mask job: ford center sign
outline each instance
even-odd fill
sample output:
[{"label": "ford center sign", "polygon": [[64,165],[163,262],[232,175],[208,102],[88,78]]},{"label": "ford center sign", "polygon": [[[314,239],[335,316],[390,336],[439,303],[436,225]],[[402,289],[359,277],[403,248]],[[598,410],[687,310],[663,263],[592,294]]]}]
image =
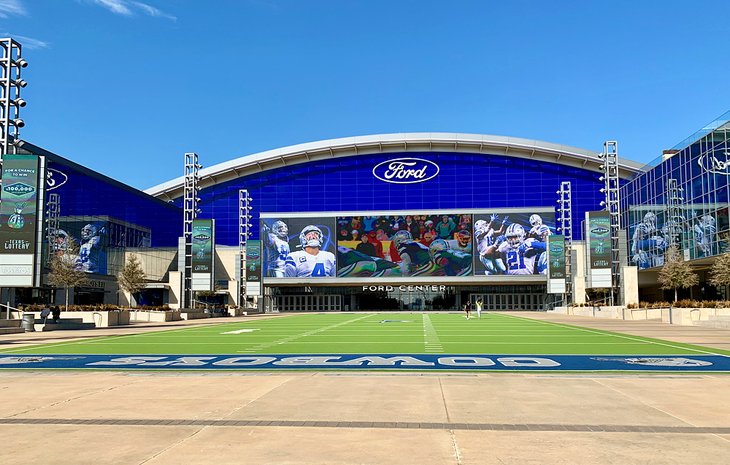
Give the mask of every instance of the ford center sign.
[{"label": "ford center sign", "polygon": [[417,158],[398,158],[385,161],[380,163],[373,168],[373,175],[378,179],[385,182],[399,184],[409,184],[427,181],[437,176],[440,170],[438,165],[430,161]]}]

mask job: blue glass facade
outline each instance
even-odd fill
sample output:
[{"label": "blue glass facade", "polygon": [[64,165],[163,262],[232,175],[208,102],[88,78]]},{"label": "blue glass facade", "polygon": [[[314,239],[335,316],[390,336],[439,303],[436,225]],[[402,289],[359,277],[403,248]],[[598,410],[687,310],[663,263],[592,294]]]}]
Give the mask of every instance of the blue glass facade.
[{"label": "blue glass facade", "polygon": [[730,223],[728,219],[728,200],[730,196],[730,128],[726,117],[725,122],[683,147],[669,151],[649,169],[624,185],[621,192],[622,210],[624,214],[621,224],[626,225],[629,255],[628,263],[644,269],[662,266],[664,262],[664,255],[669,246],[674,245],[679,249],[685,260],[709,257],[728,251],[730,246]]},{"label": "blue glass facade", "polygon": [[178,237],[182,235],[183,213],[179,207],[155,198],[141,191],[132,188],[112,179],[92,171],[54,154],[27,144],[32,153],[46,156],[48,173],[47,194],[56,193],[60,195],[61,217],[109,217],[146,228],[151,230],[151,247],[177,247]]},{"label": "blue glass facade", "polygon": [[[238,245],[238,189],[247,188],[254,201],[254,237],[258,237],[258,212],[311,212],[440,210],[451,209],[494,209],[530,207],[555,207],[560,181],[571,181],[573,194],[574,239],[581,239],[580,220],[586,211],[597,210],[602,197],[599,190],[603,185],[598,179],[601,174],[584,169],[530,159],[486,154],[427,152],[423,153],[407,152],[343,157],[317,161],[269,170],[206,188],[200,192],[202,213],[200,218],[216,218],[217,244]],[[378,179],[373,175],[373,168],[380,163],[399,157],[420,158],[436,163],[441,171],[431,180],[414,184],[391,184]],[[182,199],[177,199],[177,205],[182,205]]]}]

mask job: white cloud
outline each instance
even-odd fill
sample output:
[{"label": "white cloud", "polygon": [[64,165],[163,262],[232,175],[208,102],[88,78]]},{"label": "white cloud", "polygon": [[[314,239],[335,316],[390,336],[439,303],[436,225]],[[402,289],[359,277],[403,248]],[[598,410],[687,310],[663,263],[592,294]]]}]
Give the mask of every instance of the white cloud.
[{"label": "white cloud", "polygon": [[46,48],[50,45],[47,42],[29,37],[10,33],[11,32],[0,32],[0,36],[5,37],[9,37],[16,40],[21,44],[24,49],[37,49]]},{"label": "white cloud", "polygon": [[13,15],[27,15],[26,11],[20,0],[0,0],[0,18],[7,18]]},{"label": "white cloud", "polygon": [[152,17],[158,17],[176,21],[176,17],[162,11],[155,7],[148,4],[133,0],[89,0],[93,3],[107,9],[113,13],[125,16],[134,16],[137,11]]}]

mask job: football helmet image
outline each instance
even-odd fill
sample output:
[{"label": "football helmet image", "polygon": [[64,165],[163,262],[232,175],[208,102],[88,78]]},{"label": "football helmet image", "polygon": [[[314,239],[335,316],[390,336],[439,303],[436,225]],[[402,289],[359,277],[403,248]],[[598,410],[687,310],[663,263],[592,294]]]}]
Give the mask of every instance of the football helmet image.
[{"label": "football helmet image", "polygon": [[322,248],[324,239],[321,229],[314,225],[308,225],[303,228],[299,236],[301,248],[311,247]]},{"label": "football helmet image", "polygon": [[716,221],[714,217],[710,215],[705,215],[701,217],[701,223],[707,228],[714,228],[716,223]]},{"label": "football helmet image", "polygon": [[462,247],[466,247],[469,243],[471,241],[471,237],[470,233],[466,230],[462,230],[457,233],[457,238],[458,244]]},{"label": "football helmet image", "polygon": [[543,220],[538,214],[534,214],[529,217],[529,222],[532,227],[535,228],[543,224]]},{"label": "football helmet image", "polygon": [[516,223],[511,223],[508,227],[505,233],[506,239],[511,248],[516,248],[524,242],[525,236],[525,232],[524,228],[520,225]]},{"label": "football helmet image", "polygon": [[643,220],[643,222],[650,225],[654,225],[656,222],[657,217],[655,216],[657,215],[652,212],[648,212],[644,215]]},{"label": "football helmet image", "polygon": [[86,224],[81,230],[80,234],[82,239],[86,241],[97,235],[98,230],[96,226],[92,224]]},{"label": "football helmet image", "polygon": [[288,226],[282,220],[278,220],[272,224],[271,229],[272,233],[277,237],[281,239],[288,239]]},{"label": "football helmet image", "polygon": [[479,220],[474,223],[474,228],[475,232],[481,232],[487,229],[488,225],[487,221],[483,220]]},{"label": "football helmet image", "polygon": [[446,240],[442,239],[436,239],[430,244],[429,249],[429,254],[431,258],[434,262],[437,260],[439,253],[450,248],[450,247]]},{"label": "football helmet image", "polygon": [[412,241],[412,236],[410,232],[406,230],[400,230],[393,235],[392,240],[396,247],[401,247],[404,243]]}]

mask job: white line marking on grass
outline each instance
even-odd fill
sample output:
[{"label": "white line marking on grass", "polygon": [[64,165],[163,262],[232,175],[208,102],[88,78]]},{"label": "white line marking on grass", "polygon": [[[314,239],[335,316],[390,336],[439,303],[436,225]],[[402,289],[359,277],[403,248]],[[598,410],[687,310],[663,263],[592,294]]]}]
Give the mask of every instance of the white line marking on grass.
[{"label": "white line marking on grass", "polygon": [[239,329],[241,330],[236,330],[220,333],[225,335],[236,334],[249,333],[259,330],[257,329]]},{"label": "white line marking on grass", "polygon": [[422,320],[424,336],[425,352],[430,353],[438,352],[439,353],[443,353],[443,347],[440,341],[436,331],[432,323],[428,314],[423,314]]},{"label": "white line marking on grass", "polygon": [[330,329],[345,325],[368,318],[372,317],[374,314],[367,314],[361,317],[341,322],[302,333],[298,335],[294,335],[283,339],[266,343],[260,344],[249,349],[236,352],[249,353],[259,351],[273,346],[291,342],[298,339],[329,330]]},{"label": "white line marking on grass", "polygon": [[[709,351],[674,345],[666,343],[651,341],[636,337],[627,336],[617,333],[613,333],[609,331],[604,331],[592,330],[570,325],[539,320],[527,320],[530,321],[536,321],[548,325],[572,329],[585,332],[607,336],[607,335],[639,342],[646,344],[652,344],[671,348],[696,352],[712,355],[726,357],[730,357],[727,355]],[[511,315],[501,315],[501,316],[511,318],[520,319],[522,318]]]}]

